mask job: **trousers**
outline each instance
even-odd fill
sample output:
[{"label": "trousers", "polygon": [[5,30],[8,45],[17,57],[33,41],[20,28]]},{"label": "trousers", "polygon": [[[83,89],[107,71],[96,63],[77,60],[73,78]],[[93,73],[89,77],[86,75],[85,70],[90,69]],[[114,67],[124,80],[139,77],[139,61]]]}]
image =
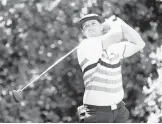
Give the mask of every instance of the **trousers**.
[{"label": "trousers", "polygon": [[111,106],[99,106],[87,105],[83,105],[81,109],[77,111],[80,111],[78,116],[79,116],[79,122],[82,123],[126,123],[129,117],[129,112],[125,105],[126,104],[122,101],[123,102],[118,103],[117,108],[113,109],[112,110]]}]

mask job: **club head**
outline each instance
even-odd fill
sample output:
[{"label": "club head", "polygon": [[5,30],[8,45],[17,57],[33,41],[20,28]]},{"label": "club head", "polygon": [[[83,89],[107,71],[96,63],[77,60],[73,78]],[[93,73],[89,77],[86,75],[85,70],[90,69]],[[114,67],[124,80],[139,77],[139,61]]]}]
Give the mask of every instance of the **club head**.
[{"label": "club head", "polygon": [[22,101],[23,99],[21,92],[14,90],[13,89],[12,93],[14,100],[18,103]]}]

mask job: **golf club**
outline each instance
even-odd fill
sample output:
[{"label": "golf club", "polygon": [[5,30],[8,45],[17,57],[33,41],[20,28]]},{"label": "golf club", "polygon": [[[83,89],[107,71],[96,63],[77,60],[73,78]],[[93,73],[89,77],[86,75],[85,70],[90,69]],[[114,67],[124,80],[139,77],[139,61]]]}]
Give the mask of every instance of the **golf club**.
[{"label": "golf club", "polygon": [[21,92],[24,90],[30,85],[35,82],[43,75],[55,66],[65,58],[73,52],[78,48],[78,46],[76,47],[69,52],[65,55],[59,59],[50,66],[43,72],[38,76],[35,78],[25,86],[21,89],[17,90],[13,90],[12,93],[13,97],[16,102],[19,102],[23,99],[22,96]]},{"label": "golf club", "polygon": [[[17,90],[13,90],[12,93],[13,97],[16,102],[19,102],[23,99],[22,96],[21,92],[25,89],[30,85],[36,81],[43,75],[56,65],[69,55],[73,52],[78,48],[78,46],[73,49],[68,53],[59,59],[54,63],[50,66],[43,72],[38,76],[32,80],[30,81],[32,82],[30,82],[25,86],[21,89]],[[109,31],[109,27],[105,26],[104,26],[105,28],[103,31],[103,33],[107,33]],[[115,21],[114,19],[113,21]],[[104,25],[104,23],[102,24]]]}]

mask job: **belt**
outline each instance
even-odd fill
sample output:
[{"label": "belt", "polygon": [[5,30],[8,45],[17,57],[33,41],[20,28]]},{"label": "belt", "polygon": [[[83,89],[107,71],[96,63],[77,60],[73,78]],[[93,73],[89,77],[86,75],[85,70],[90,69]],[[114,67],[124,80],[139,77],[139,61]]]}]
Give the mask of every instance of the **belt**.
[{"label": "belt", "polygon": [[122,105],[123,104],[125,103],[122,101],[117,104],[115,104],[108,106],[98,106],[92,105],[84,104],[84,108],[85,106],[87,109],[91,109],[102,110],[106,110],[104,111],[110,110],[114,110],[120,108]]}]

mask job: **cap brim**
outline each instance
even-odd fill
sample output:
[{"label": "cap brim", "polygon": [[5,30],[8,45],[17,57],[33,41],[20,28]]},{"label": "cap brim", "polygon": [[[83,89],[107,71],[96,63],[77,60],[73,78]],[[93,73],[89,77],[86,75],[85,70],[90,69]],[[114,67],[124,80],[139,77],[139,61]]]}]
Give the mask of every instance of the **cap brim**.
[{"label": "cap brim", "polygon": [[89,17],[83,18],[79,21],[80,28],[82,29],[82,27],[83,23],[84,23],[89,20],[96,20],[100,22],[101,22],[101,19],[97,16],[93,16]]}]

